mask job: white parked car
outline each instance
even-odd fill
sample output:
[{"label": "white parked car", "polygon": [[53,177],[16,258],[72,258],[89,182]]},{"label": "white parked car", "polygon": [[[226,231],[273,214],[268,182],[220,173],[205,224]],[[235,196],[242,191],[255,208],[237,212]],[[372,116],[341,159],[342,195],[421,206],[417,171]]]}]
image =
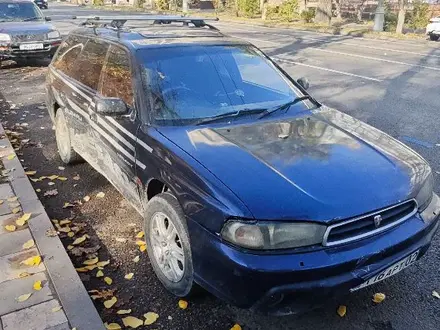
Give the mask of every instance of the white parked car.
[{"label": "white parked car", "polygon": [[430,39],[434,41],[437,41],[440,37],[440,16],[433,18],[430,19],[429,23],[426,28],[426,34],[429,35]]}]

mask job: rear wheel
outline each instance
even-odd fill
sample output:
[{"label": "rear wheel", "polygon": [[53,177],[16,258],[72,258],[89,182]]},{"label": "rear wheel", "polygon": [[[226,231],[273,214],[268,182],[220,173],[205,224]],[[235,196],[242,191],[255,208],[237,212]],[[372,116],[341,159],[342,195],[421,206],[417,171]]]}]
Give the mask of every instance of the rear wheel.
[{"label": "rear wheel", "polygon": [[147,204],[144,220],[144,229],[147,246],[147,251],[154,271],[159,279],[168,291],[179,297],[183,297],[190,294],[194,285],[192,257],[188,231],[185,218],[182,210],[176,198],[169,193],[162,193],[152,198]]},{"label": "rear wheel", "polygon": [[438,35],[430,34],[430,40],[435,41],[437,41],[438,40],[440,36]]},{"label": "rear wheel", "polygon": [[81,157],[79,155],[73,148],[71,142],[70,130],[62,109],[58,109],[55,116],[55,126],[56,140],[59,154],[62,161],[67,164],[72,164],[81,161]]}]

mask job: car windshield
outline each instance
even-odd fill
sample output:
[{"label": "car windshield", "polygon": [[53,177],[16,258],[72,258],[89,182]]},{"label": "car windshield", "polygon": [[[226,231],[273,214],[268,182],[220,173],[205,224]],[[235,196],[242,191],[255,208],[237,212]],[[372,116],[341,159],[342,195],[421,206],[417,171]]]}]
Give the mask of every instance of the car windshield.
[{"label": "car windshield", "polygon": [[43,17],[40,11],[34,3],[30,2],[9,2],[11,3],[0,2],[0,22],[15,21],[23,21],[38,20],[42,20]]},{"label": "car windshield", "polygon": [[263,54],[254,47],[246,45],[234,46],[186,46],[140,50],[140,55],[143,65],[144,85],[147,93],[150,97],[154,121],[160,125],[180,125],[191,124],[204,119],[215,117],[236,112],[256,113],[255,109],[267,109],[284,104],[295,99],[301,92],[284,76],[275,67]]}]

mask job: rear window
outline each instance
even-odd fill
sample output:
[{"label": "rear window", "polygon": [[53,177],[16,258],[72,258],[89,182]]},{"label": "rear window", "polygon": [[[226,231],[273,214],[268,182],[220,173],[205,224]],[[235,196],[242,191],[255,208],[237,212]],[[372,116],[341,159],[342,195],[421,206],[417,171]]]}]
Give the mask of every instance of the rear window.
[{"label": "rear window", "polygon": [[82,51],[80,55],[78,56],[71,69],[71,77],[76,80],[93,89],[97,91],[100,77],[101,71],[103,67],[107,51],[109,47],[107,43],[95,40],[89,39]]},{"label": "rear window", "polygon": [[70,77],[72,73],[74,68],[74,63],[81,52],[83,48],[87,41],[87,39],[73,35],[70,35],[62,44],[52,62],[53,66]]}]

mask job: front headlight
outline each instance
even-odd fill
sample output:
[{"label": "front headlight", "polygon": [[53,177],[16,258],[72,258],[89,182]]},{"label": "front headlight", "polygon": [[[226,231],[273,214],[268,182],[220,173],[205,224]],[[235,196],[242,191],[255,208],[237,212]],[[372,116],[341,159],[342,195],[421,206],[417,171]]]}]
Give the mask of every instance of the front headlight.
[{"label": "front headlight", "polygon": [[56,31],[53,31],[49,32],[47,36],[49,40],[50,39],[55,39],[60,38],[60,34],[59,32],[55,30]]},{"label": "front headlight", "polygon": [[432,198],[433,194],[433,186],[434,182],[432,173],[430,173],[424,183],[422,187],[418,193],[416,197],[416,199],[419,209],[420,212],[424,210],[429,204]]},{"label": "front headlight", "polygon": [[0,33],[0,43],[3,42],[10,42],[11,40],[11,39],[10,35],[2,33]]},{"label": "front headlight", "polygon": [[231,220],[225,224],[221,232],[222,238],[235,245],[251,249],[265,250],[282,249],[308,246],[322,243],[323,236],[327,227],[319,224],[302,222],[294,223],[287,223],[257,222],[253,223]]}]

